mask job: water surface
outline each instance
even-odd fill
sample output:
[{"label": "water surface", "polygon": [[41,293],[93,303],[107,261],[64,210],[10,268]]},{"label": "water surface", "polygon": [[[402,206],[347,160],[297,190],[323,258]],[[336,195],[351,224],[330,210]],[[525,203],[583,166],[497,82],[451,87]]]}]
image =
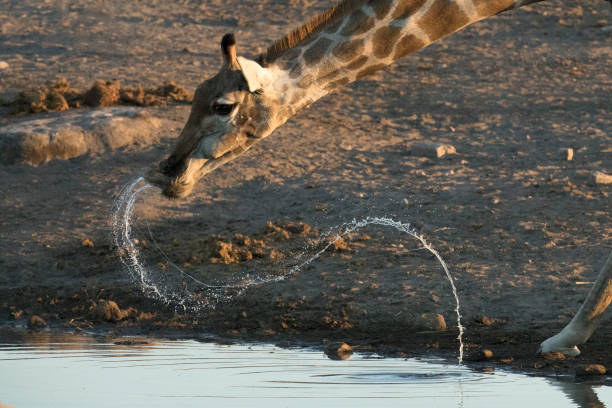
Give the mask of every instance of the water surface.
[{"label": "water surface", "polygon": [[144,407],[167,406],[194,407],[210,406],[233,407],[364,407],[368,406],[453,407],[570,407],[583,406],[612,407],[612,387],[533,377],[500,371],[485,373],[472,371],[465,367],[432,360],[381,358],[373,355],[355,355],[347,361],[331,360],[318,350],[288,350],[265,344],[223,345],[186,340],[176,341],[141,338],[131,339],[40,332],[17,336],[0,333],[0,403],[15,407]]}]

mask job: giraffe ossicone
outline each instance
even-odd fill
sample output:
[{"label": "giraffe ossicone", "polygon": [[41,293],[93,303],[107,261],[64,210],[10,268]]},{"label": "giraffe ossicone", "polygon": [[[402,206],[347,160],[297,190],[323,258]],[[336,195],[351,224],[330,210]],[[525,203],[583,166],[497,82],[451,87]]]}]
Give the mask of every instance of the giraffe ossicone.
[{"label": "giraffe ossicone", "polygon": [[[254,60],[236,56],[236,41],[233,35],[225,35],[220,43],[224,63],[219,72],[199,85],[195,92],[190,116],[169,156],[147,174],[148,181],[159,186],[166,196],[178,198],[188,196],[195,185],[203,176],[247,151],[257,141],[269,135],[301,109],[336,89],[382,69],[401,57],[416,51],[441,38],[484,18],[542,0],[347,0],[321,14],[276,42],[264,53]],[[612,253],[580,311],[563,331],[542,343],[541,351],[558,351],[572,355],[579,353],[576,345],[587,341],[601,320],[601,316],[612,300]]]}]

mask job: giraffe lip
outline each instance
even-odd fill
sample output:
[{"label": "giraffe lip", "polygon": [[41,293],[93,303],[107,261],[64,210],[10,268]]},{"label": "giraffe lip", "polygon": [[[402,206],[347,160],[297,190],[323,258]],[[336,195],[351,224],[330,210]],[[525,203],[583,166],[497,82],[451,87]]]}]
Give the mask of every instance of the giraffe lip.
[{"label": "giraffe lip", "polygon": [[243,153],[258,139],[252,138],[244,145],[231,150],[215,159],[191,158],[187,158],[181,166],[181,171],[178,173],[167,174],[158,166],[153,167],[147,174],[145,178],[150,183],[159,187],[164,195],[173,198],[182,198],[188,196],[191,192],[195,184],[204,176]]}]

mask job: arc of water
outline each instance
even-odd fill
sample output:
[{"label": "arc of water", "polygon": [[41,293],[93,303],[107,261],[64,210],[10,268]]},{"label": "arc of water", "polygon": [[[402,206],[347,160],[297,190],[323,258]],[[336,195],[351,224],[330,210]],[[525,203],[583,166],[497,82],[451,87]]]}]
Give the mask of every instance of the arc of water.
[{"label": "arc of water", "polygon": [[[210,285],[200,281],[171,262],[155,242],[156,246],[171,265],[181,273],[208,290],[208,294],[218,301],[222,298],[221,290],[235,289],[241,292],[252,286],[283,281],[286,277],[294,274],[317,259],[328,249],[344,236],[368,225],[377,225],[391,227],[407,234],[418,240],[422,245],[421,249],[426,249],[435,256],[442,267],[450,284],[456,305],[455,309],[458,332],[459,350],[458,363],[462,364],[464,351],[463,338],[465,329],[461,322],[460,303],[456,287],[452,276],[446,263],[441,256],[426,239],[408,224],[384,217],[368,217],[359,221],[354,220],[341,226],[342,233],[332,233],[340,228],[335,228],[323,236],[328,242],[313,255],[291,267],[286,274],[267,278],[262,278],[256,275],[246,274],[247,279],[239,284],[217,285]],[[138,283],[145,294],[151,295],[167,303],[174,303],[188,309],[188,299],[180,294],[159,288],[152,280],[139,258],[139,252],[131,236],[131,222],[135,203],[139,194],[152,187],[148,183],[136,188],[144,179],[140,177],[129,184],[122,190],[113,205],[113,239],[119,250],[119,256],[132,278]],[[209,307],[215,306],[199,300],[195,302],[196,308]],[[307,256],[306,249],[300,256]]]}]

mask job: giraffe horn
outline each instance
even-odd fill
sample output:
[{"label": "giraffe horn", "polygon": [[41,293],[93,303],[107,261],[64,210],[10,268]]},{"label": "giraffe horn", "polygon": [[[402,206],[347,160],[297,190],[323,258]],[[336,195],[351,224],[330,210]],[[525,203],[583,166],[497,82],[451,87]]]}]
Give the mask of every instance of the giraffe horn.
[{"label": "giraffe horn", "polygon": [[236,64],[236,45],[235,47],[236,42],[235,37],[233,33],[229,33],[224,35],[221,42],[221,48],[224,60],[225,65],[231,66]]}]

